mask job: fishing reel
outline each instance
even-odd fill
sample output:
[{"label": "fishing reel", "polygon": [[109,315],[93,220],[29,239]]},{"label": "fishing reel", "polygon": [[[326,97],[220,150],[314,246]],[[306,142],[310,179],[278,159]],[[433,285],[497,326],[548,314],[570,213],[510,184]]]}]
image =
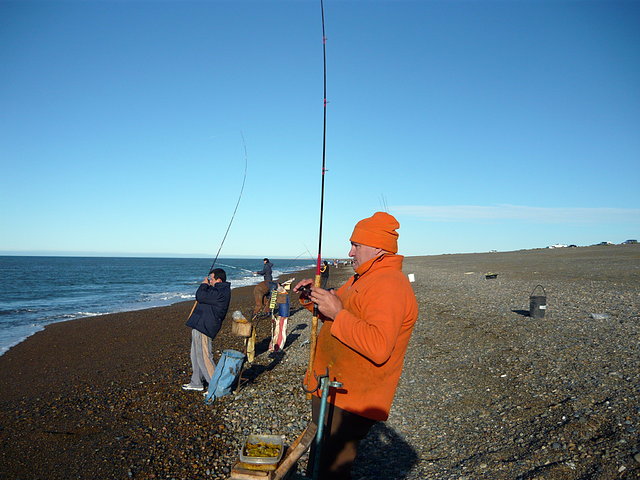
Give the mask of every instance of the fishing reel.
[{"label": "fishing reel", "polygon": [[309,285],[305,285],[298,288],[298,292],[300,296],[301,299],[306,300],[310,300],[311,291],[312,285],[308,284]]}]

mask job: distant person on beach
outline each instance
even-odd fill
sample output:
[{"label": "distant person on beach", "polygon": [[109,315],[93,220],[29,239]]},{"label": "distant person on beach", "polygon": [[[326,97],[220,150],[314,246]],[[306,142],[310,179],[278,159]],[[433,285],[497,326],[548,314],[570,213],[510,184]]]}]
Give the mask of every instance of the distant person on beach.
[{"label": "distant person on beach", "polygon": [[255,299],[254,315],[262,312],[265,306],[265,300],[270,291],[273,287],[272,269],[273,265],[267,257],[262,260],[264,264],[262,270],[253,272],[258,275],[263,275],[264,281],[254,287],[254,301]]},{"label": "distant person on beach", "polygon": [[[356,456],[358,445],[375,423],[387,419],[402,370],[404,359],[411,334],[418,315],[418,305],[410,283],[402,271],[403,256],[397,255],[398,223],[394,217],[384,212],[377,212],[372,216],[357,223],[350,238],[351,248],[349,252],[356,273],[336,291],[313,287],[313,279],[301,280],[293,290],[297,292],[304,286],[312,286],[307,308],[311,309],[313,302],[317,305],[323,325],[319,332],[312,371],[306,380],[308,387],[315,388],[315,378],[329,373],[329,380],[341,382],[344,388],[329,391],[327,414],[325,418],[326,432],[322,446],[320,464],[320,479],[331,480],[350,479],[352,465]],[[312,420],[318,425],[321,393],[318,389],[312,399]],[[311,475],[315,459],[315,446],[313,446],[307,466],[307,475]]]},{"label": "distant person on beach", "polygon": [[267,284],[273,281],[272,276],[272,269],[273,265],[268,258],[264,258],[263,261],[264,265],[261,271],[256,271],[255,274],[259,275],[263,275],[264,280]]},{"label": "distant person on beach", "polygon": [[324,261],[321,267],[321,288],[322,288],[326,289],[328,284],[329,276],[329,263],[326,261]]},{"label": "distant person on beach", "polygon": [[209,383],[215,369],[212,350],[212,339],[216,336],[227,313],[231,295],[230,283],[226,281],[226,271],[217,267],[204,279],[196,292],[196,299],[197,303],[191,315],[186,323],[187,326],[192,328],[191,350],[190,354],[192,366],[192,375],[190,383],[182,385],[183,390],[204,391],[204,382]]}]

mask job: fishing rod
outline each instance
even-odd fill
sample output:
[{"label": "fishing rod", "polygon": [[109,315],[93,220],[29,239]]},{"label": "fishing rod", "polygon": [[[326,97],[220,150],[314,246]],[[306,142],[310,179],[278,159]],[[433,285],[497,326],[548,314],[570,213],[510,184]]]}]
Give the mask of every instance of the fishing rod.
[{"label": "fishing rod", "polygon": [[210,270],[211,271],[214,267],[232,224],[236,214],[243,192],[245,186],[247,171],[247,166],[248,166],[246,145],[244,137],[241,131],[241,135],[243,146],[244,151],[245,167],[242,185],[235,207],[226,231],[220,245],[212,264]]},{"label": "fishing rod", "polygon": [[[326,40],[325,25],[324,4],[323,0],[320,0],[322,27],[323,61],[323,129],[322,152],[321,189],[318,246],[316,269],[314,283],[314,287],[320,287],[321,281],[322,245],[323,221],[326,162],[326,143],[327,109],[327,80],[326,57]],[[315,352],[317,340],[318,322],[319,313],[317,305],[313,305],[312,328],[310,334],[310,341],[309,364],[306,378],[309,382],[313,376],[313,365],[315,358]],[[303,385],[304,390],[307,392],[307,399],[310,399],[311,393],[317,390],[319,386],[319,383],[314,389],[310,390]]]},{"label": "fishing rod", "polygon": [[[238,198],[233,212],[225,233],[209,271],[210,272],[213,270],[217,261],[221,250],[223,246],[228,234],[235,217],[244,189],[246,180],[248,164],[248,158],[247,153],[246,144],[243,133],[241,132],[242,143],[243,145],[245,165],[243,179],[242,184]],[[196,299],[192,308],[188,318],[192,315],[198,303]]]}]

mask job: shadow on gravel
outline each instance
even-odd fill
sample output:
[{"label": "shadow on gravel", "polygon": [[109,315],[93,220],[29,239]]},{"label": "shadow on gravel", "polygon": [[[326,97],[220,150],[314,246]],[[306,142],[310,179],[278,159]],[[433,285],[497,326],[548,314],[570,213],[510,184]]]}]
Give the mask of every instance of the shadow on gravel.
[{"label": "shadow on gravel", "polygon": [[306,310],[306,308],[302,307],[290,307],[290,317],[294,315],[296,313],[302,310]]},{"label": "shadow on gravel", "polygon": [[353,480],[367,480],[374,479],[397,480],[407,479],[412,468],[420,460],[417,452],[399,435],[385,423],[379,421],[370,431],[366,438],[361,442],[352,472]]},{"label": "shadow on gravel", "polygon": [[278,364],[282,361],[283,354],[277,354],[272,357],[272,361],[267,365],[252,364],[242,372],[242,384],[248,383],[251,384],[263,373],[271,370]]},{"label": "shadow on gravel", "polygon": [[288,334],[285,344],[283,348],[285,350],[289,349],[298,339],[300,337],[300,333],[293,333],[299,331],[304,330],[307,328],[307,324],[300,324],[290,331],[292,332]]},{"label": "shadow on gravel", "polygon": [[[306,329],[308,325],[300,324],[294,328],[288,336],[283,350],[269,353],[268,357],[272,359],[268,365],[252,364],[242,372],[242,383],[251,383],[257,379],[262,373],[269,371],[276,367],[283,359],[286,354],[286,350],[294,344],[300,336],[300,333],[293,333],[297,331]],[[255,352],[256,356],[264,353],[268,351],[270,340],[270,336],[255,344]]]},{"label": "shadow on gravel", "polygon": [[529,317],[530,317],[530,312],[527,310],[512,310],[512,312],[522,316]]}]

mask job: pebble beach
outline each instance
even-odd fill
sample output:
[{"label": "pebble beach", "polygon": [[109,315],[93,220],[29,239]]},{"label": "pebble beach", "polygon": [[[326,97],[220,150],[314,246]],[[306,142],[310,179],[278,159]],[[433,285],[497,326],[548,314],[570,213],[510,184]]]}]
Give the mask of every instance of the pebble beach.
[{"label": "pebble beach", "polygon": [[[414,288],[420,311],[389,420],[374,427],[361,446],[353,474],[353,479],[531,480],[538,479],[579,480],[640,479],[640,245],[617,245],[405,258],[404,272],[415,276]],[[235,392],[206,406],[200,392],[185,392],[179,387],[190,379],[190,331],[184,325],[193,302],[52,324],[0,356],[0,479],[226,479],[247,434],[282,434],[290,444],[310,421],[310,408],[300,384],[307,364],[311,314],[299,307],[294,293],[285,352],[269,354],[270,318],[261,319],[257,325],[256,359],[243,373],[243,382]],[[238,309],[248,316],[253,306],[252,287],[234,288],[229,315],[214,343],[216,361],[223,349],[243,350],[243,339],[231,335],[231,313]],[[544,318],[529,317],[529,299],[536,284],[543,287],[547,305]],[[329,286],[337,286],[354,273],[349,266],[331,269]],[[279,280],[310,278],[313,272],[306,270]],[[303,455],[294,478],[300,478],[307,461]]]}]

